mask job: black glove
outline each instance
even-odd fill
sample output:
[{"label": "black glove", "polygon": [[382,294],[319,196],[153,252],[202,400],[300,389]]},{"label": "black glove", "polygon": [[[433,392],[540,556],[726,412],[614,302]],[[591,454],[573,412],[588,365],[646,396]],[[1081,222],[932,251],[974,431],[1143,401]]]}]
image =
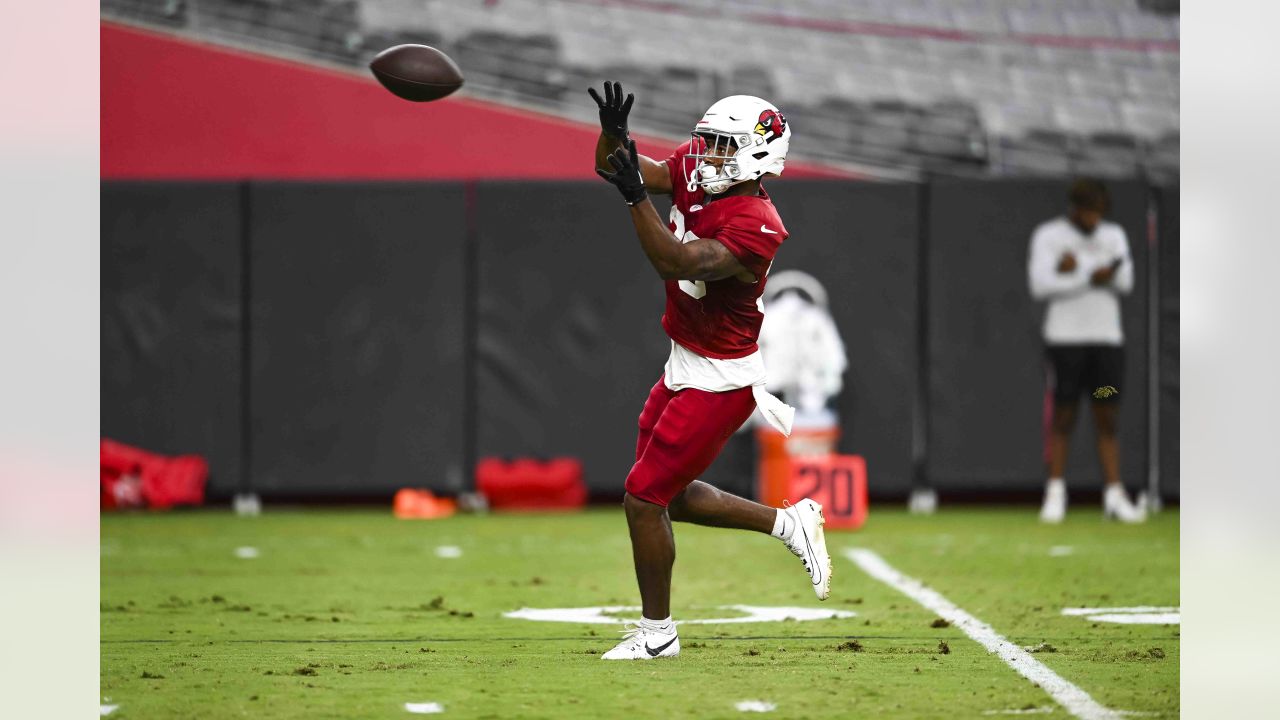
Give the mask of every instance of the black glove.
[{"label": "black glove", "polygon": [[589,88],[588,92],[595,101],[599,107],[600,123],[604,134],[620,142],[624,142],[628,136],[627,118],[634,100],[634,94],[628,94],[624,101],[620,83],[606,81],[604,85],[605,95],[603,101],[594,88]]},{"label": "black glove", "polygon": [[635,141],[627,139],[625,149],[619,148],[607,157],[607,161],[616,171],[612,173],[599,169],[595,170],[600,176],[617,187],[628,205],[633,206],[645,200],[647,196],[639,164]]}]

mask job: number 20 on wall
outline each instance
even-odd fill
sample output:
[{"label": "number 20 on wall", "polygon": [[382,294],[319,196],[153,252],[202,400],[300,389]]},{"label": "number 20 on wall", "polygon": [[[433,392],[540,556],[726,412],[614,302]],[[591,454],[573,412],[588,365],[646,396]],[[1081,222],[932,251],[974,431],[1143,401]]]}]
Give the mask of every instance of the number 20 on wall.
[{"label": "number 20 on wall", "polygon": [[822,505],[827,528],[856,529],[864,523],[868,511],[865,459],[856,455],[828,455],[809,458],[792,458],[788,497],[793,503],[808,496]]}]

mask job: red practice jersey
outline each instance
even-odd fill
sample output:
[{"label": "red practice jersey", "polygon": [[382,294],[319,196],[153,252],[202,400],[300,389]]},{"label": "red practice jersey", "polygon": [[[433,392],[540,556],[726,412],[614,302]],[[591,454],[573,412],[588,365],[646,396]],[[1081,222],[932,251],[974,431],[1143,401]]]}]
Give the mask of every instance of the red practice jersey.
[{"label": "red practice jersey", "polygon": [[748,284],[733,277],[712,281],[666,281],[666,309],[661,323],[671,339],[702,356],[715,359],[731,359],[744,357],[757,351],[757,341],[763,317],[760,299],[765,287],[767,273],[779,247],[788,235],[774,206],[761,185],[761,195],[723,197],[704,205],[707,195],[700,187],[688,192],[684,158],[692,141],[680,146],[666,162],[673,186],[673,200],[669,228],[678,240],[687,243],[700,238],[712,238],[722,243],[758,281]]}]

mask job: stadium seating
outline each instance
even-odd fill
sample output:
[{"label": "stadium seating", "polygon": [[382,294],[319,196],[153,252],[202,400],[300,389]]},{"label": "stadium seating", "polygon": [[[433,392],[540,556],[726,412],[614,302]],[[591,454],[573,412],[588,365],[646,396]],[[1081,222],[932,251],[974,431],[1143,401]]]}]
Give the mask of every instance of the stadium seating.
[{"label": "stadium seating", "polygon": [[1095,170],[1110,176],[1156,175],[1177,176],[1179,29],[1175,3],[1125,0],[718,0],[628,5],[592,0],[102,0],[104,17],[171,28],[356,68],[387,45],[415,41],[441,47],[465,68],[471,93],[588,119],[579,89],[608,76],[623,80],[642,96],[635,115],[636,128],[658,133],[683,133],[696,113],[720,96],[738,91],[773,98],[810,137],[796,142],[796,152],[835,161],[963,174],[1063,173]]}]

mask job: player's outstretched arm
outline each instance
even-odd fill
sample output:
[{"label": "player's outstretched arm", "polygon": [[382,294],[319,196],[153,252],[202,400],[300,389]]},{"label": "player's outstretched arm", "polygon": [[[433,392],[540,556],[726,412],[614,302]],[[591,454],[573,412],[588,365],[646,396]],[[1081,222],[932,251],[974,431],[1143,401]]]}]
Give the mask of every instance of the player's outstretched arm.
[{"label": "player's outstretched arm", "polygon": [[[628,115],[634,101],[634,94],[628,93],[624,100],[620,83],[606,81],[604,85],[604,98],[600,96],[593,87],[587,90],[598,106],[602,131],[598,139],[595,154],[596,170],[610,170],[606,159],[613,152],[623,147],[629,138]],[[651,193],[668,194],[672,191],[670,177],[665,163],[640,155],[639,166],[646,185]]]},{"label": "player's outstretched arm", "polygon": [[750,274],[724,244],[714,239],[700,239],[684,244],[672,234],[647,197],[645,182],[641,175],[634,141],[628,140],[626,150],[618,149],[606,158],[613,172],[596,169],[599,175],[617,187],[630,209],[634,225],[643,250],[658,274],[665,280],[697,280],[712,281],[734,276],[746,276]]}]

